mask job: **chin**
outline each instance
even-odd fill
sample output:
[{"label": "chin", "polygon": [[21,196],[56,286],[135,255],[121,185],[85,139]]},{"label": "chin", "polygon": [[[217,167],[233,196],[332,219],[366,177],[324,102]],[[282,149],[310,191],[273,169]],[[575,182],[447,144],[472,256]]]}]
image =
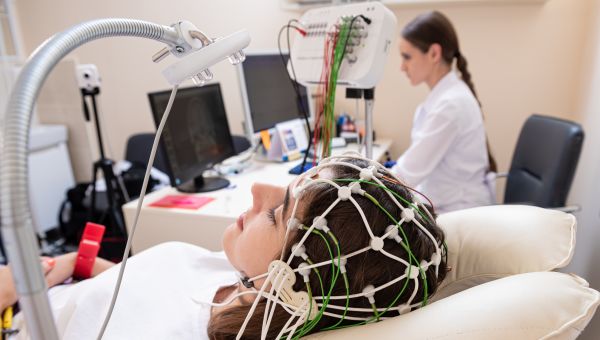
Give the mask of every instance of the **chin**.
[{"label": "chin", "polygon": [[239,236],[235,234],[238,232],[237,227],[238,226],[234,223],[230,225],[225,229],[222,239],[222,248],[224,251],[227,257],[230,258],[230,253],[233,248],[234,243],[237,236]]}]

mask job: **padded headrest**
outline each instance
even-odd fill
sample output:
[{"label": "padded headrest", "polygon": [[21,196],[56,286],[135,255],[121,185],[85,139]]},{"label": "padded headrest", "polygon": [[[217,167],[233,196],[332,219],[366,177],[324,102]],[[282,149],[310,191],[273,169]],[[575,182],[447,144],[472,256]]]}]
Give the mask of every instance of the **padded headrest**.
[{"label": "padded headrest", "polygon": [[566,266],[571,261],[575,248],[576,219],[573,215],[558,211],[530,206],[506,205],[495,205],[462,210],[440,215],[437,220],[438,224],[445,232],[448,251],[448,265],[451,269],[434,298],[439,299],[479,284],[503,277],[521,273],[540,271],[549,271]]},{"label": "padded headrest", "polygon": [[585,327],[593,315],[600,302],[600,293],[587,287],[587,282],[575,276],[554,272],[536,272],[515,275],[486,283],[441,300],[407,314],[377,323],[334,331],[314,334],[310,339],[325,339],[329,340],[346,339],[443,339],[479,340],[532,339],[575,339]]},{"label": "padded headrest", "polygon": [[316,334],[310,337],[317,339],[375,338],[380,339],[523,339],[552,337],[559,339],[574,339],[589,322],[600,302],[600,293],[588,287],[587,281],[572,275],[547,271],[566,266],[572,258],[575,245],[576,220],[572,215],[557,211],[528,206],[501,205],[473,208],[440,215],[437,222],[445,230],[448,249],[448,264],[451,269],[431,304],[415,311],[375,324]]}]

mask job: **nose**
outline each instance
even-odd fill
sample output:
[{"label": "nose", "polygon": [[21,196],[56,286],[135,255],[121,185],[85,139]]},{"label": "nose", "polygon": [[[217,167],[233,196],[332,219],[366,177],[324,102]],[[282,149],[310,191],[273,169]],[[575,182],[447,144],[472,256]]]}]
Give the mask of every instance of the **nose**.
[{"label": "nose", "polygon": [[407,70],[406,61],[403,60],[401,64],[401,67],[400,68],[402,72],[406,72]]}]

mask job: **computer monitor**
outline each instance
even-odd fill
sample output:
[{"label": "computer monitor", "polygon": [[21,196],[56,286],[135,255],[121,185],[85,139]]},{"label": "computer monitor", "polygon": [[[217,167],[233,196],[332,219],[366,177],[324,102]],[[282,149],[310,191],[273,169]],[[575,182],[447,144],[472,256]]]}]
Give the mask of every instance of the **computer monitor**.
[{"label": "computer monitor", "polygon": [[[171,111],[164,128],[161,139],[161,144],[168,168],[171,185],[184,192],[204,192],[216,190],[230,185],[226,179],[217,177],[203,177],[203,172],[215,164],[235,155],[234,148],[219,84],[215,83],[206,85],[202,87],[194,87],[179,89],[176,95]],[[167,106],[171,91],[167,90],[148,94],[153,115],[157,128]]]},{"label": "computer monitor", "polygon": [[[251,141],[254,133],[272,128],[278,123],[304,117],[302,109],[307,110],[306,114],[310,117],[310,99],[304,86],[299,85],[301,99],[300,103],[289,77],[286,65],[284,64],[277,50],[258,52],[247,52],[245,61],[238,66],[238,73],[243,104],[245,112],[246,132]],[[286,64],[290,56],[285,52],[284,57]]]}]

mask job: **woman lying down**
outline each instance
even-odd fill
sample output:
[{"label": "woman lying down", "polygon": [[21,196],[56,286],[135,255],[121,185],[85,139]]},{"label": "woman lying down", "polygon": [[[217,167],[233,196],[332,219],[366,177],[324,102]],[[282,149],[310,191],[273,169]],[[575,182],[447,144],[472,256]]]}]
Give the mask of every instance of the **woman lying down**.
[{"label": "woman lying down", "polygon": [[[402,314],[425,305],[446,275],[446,266],[443,231],[435,224],[433,213],[417,200],[410,190],[378,164],[355,156],[346,155],[325,160],[285,188],[256,184],[252,187],[253,205],[226,229],[223,239],[224,253],[216,253],[189,244],[172,242],[156,246],[132,257],[125,271],[121,290],[104,339],[222,339],[297,338],[316,332],[375,322]],[[104,260],[96,259],[91,278],[74,284],[62,285],[73,273],[75,254],[68,254],[52,259],[42,259],[50,289],[49,294],[60,336],[64,339],[95,339],[108,309],[119,268]],[[0,307],[5,308],[17,301],[8,267],[0,269]],[[28,337],[23,321],[16,323],[21,329],[16,338]]]}]

